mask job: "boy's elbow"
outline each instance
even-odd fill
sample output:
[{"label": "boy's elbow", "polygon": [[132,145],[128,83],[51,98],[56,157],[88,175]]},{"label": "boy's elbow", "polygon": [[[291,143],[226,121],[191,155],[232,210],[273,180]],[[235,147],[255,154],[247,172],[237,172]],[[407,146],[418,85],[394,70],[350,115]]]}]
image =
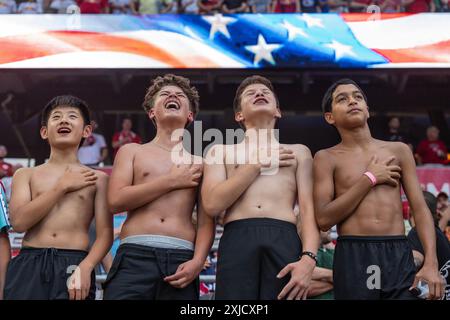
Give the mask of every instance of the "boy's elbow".
[{"label": "boy's elbow", "polygon": [[114,214],[126,211],[126,209],[118,197],[108,197],[108,208],[110,212]]},{"label": "boy's elbow", "polygon": [[317,224],[321,232],[327,232],[332,226],[328,220],[325,217],[321,216],[317,216],[316,219]]},{"label": "boy's elbow", "polygon": [[19,233],[23,233],[27,231],[27,227],[24,223],[24,222],[19,219],[11,217],[10,216],[10,221],[12,229],[16,232]]},{"label": "boy's elbow", "polygon": [[205,211],[206,215],[212,218],[213,218],[219,215],[223,210],[224,209],[219,208],[216,204],[208,202],[205,202],[203,205],[204,213]]}]

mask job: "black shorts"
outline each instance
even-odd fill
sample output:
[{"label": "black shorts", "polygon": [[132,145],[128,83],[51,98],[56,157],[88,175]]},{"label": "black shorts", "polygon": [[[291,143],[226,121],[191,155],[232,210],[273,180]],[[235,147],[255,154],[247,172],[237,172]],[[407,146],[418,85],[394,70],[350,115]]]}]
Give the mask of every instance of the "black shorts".
[{"label": "black shorts", "polygon": [[[40,300],[69,299],[67,281],[80,262],[88,255],[87,251],[50,248],[21,248],[19,255],[12,259],[9,264],[6,275],[4,294],[4,298],[10,300]],[[95,299],[95,273],[91,272],[91,283],[89,295],[86,299]]]},{"label": "black shorts", "polygon": [[104,300],[199,300],[199,282],[198,277],[186,287],[182,289],[175,288],[163,280],[167,276],[171,275],[175,273],[179,265],[193,258],[193,251],[180,249],[163,249],[134,244],[121,244],[114,259],[111,269],[103,286],[104,290]]},{"label": "black shorts", "polygon": [[385,299],[400,299],[404,300],[417,299],[408,291],[413,283],[416,271],[411,248],[405,236],[342,236],[338,238],[334,257],[333,274],[335,299],[342,299],[351,300],[366,299],[374,300]]},{"label": "black shorts", "polygon": [[288,264],[299,260],[302,249],[301,242],[294,224],[277,219],[265,218],[253,218],[233,221],[225,225],[223,234],[219,242],[216,288],[215,299],[220,300],[276,300],[278,295],[290,279],[290,274],[278,280],[277,274]]}]

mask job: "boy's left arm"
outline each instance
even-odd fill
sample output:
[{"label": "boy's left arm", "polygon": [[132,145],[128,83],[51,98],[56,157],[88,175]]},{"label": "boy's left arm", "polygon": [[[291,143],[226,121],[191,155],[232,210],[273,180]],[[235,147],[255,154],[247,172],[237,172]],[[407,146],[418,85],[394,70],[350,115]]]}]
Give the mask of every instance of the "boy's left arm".
[{"label": "boy's left arm", "polygon": [[[316,222],[314,214],[313,195],[313,191],[312,158],[310,150],[304,146],[297,146],[295,149],[298,165],[297,166],[296,177],[298,193],[298,201],[300,211],[298,220],[301,240],[302,240],[302,248],[303,252],[307,251],[316,255],[320,240],[319,229]],[[291,276],[290,280],[280,293],[277,299],[282,299],[286,297],[290,300],[294,299],[298,300],[302,299],[306,299],[312,276],[316,263],[314,259],[306,255],[302,255],[299,261],[289,264],[281,270],[277,277],[282,278],[290,272]]]},{"label": "boy's left arm", "polygon": [[444,281],[439,272],[436,251],[436,238],[435,229],[432,216],[425,202],[424,197],[417,178],[414,158],[411,151],[407,145],[399,142],[397,152],[402,170],[402,175],[401,179],[402,185],[411,207],[416,225],[418,235],[424,250],[424,261],[421,269],[417,273],[412,287],[416,287],[419,280],[423,279],[428,283],[429,289],[429,299],[440,299],[444,293]]},{"label": "boy's left arm", "polygon": [[104,257],[109,251],[111,247],[113,239],[113,215],[108,211],[106,192],[107,191],[108,177],[104,172],[97,172],[98,178],[96,186],[95,204],[95,216],[96,238],[87,256],[79,265],[72,278],[72,282],[69,291],[69,298],[73,300],[83,300],[89,295],[89,291],[91,284],[91,274],[97,264],[101,262]]},{"label": "boy's left arm", "polygon": [[11,249],[8,234],[2,231],[0,233],[0,300],[3,300],[3,293],[6,277],[6,275],[7,267],[11,258]]}]

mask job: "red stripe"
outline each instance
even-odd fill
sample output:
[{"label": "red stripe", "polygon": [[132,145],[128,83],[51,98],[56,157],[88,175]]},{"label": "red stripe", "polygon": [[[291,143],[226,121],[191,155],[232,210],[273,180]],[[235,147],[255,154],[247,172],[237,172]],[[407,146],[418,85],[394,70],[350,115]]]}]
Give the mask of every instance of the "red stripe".
[{"label": "red stripe", "polygon": [[402,63],[427,62],[450,63],[450,40],[441,42],[435,44],[411,48],[401,49],[371,49],[389,59],[391,63]]},{"label": "red stripe", "polygon": [[340,14],[344,21],[349,22],[361,22],[375,20],[386,20],[398,18],[408,16],[412,14],[406,13],[385,13],[381,14],[378,16],[372,13],[343,13],[345,14]]},{"label": "red stripe", "polygon": [[138,40],[132,39],[125,37],[100,33],[71,31],[52,31],[39,34],[32,34],[28,35],[12,36],[0,38],[0,46],[1,50],[0,59],[0,64],[8,63],[57,54],[80,51],[108,51],[130,53],[148,57],[161,61],[173,67],[187,67],[186,63],[167,52],[151,44]]}]

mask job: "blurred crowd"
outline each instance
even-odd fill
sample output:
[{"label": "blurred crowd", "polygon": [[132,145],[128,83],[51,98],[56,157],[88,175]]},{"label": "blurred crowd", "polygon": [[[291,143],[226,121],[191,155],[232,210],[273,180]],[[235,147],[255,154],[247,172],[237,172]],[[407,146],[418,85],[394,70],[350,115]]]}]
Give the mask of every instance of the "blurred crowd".
[{"label": "blurred crowd", "polygon": [[0,13],[9,14],[13,13],[24,14],[57,13],[107,14],[209,14],[222,13],[226,14],[249,13],[296,13],[300,12],[307,13],[353,13],[370,12],[394,13],[405,12],[411,13],[430,12],[450,12],[448,0],[0,0]]}]

